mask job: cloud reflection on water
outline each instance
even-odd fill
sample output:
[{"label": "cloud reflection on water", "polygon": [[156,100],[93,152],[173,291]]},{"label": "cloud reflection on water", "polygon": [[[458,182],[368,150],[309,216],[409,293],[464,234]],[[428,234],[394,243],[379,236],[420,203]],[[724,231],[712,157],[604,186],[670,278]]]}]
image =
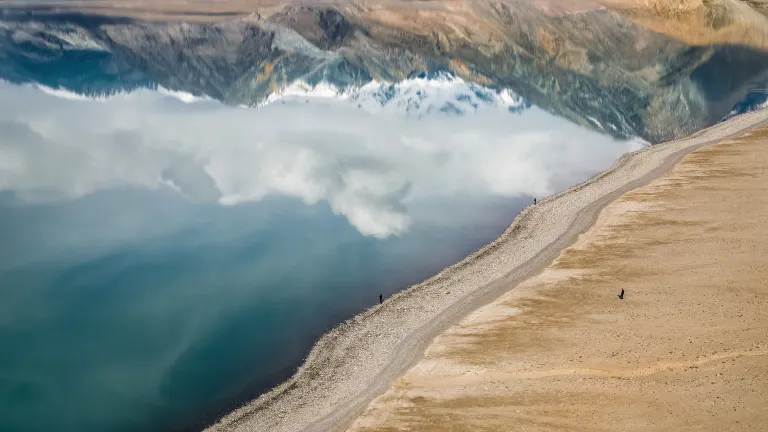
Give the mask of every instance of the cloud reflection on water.
[{"label": "cloud reflection on water", "polygon": [[[430,275],[493,238],[531,195],[540,196],[565,188],[610,165],[622,153],[640,146],[639,142],[617,142],[533,108],[520,115],[493,110],[466,117],[428,116],[419,120],[390,113],[374,115],[345,104],[322,102],[275,105],[260,110],[225,107],[216,102],[183,103],[170,95],[143,91],[99,101],[65,99],[30,88],[0,83],[0,154],[0,235],[6,247],[0,249],[0,328],[0,345],[12,354],[0,360],[6,385],[2,396],[14,401],[3,424],[91,430],[113,430],[116,424],[132,430],[168,430],[164,421],[199,421],[190,412],[206,417],[218,404],[269,386],[299,360],[323,330],[367,306],[382,293],[386,295]],[[27,399],[12,399],[21,390],[33,396]]]},{"label": "cloud reflection on water", "polygon": [[382,238],[403,233],[413,222],[408,209],[424,198],[484,194],[510,197],[547,195],[583,179],[586,175],[605,168],[622,153],[641,147],[640,141],[618,142],[533,108],[520,115],[495,110],[459,118],[438,114],[417,120],[394,114],[374,115],[345,104],[323,101],[310,104],[276,104],[259,110],[230,108],[214,102],[185,104],[168,95],[147,91],[117,96],[105,101],[72,101],[30,88],[1,84],[0,99],[15,103],[0,106],[0,190],[11,191],[25,203],[78,198],[100,190],[119,188],[171,188],[193,200],[227,205],[260,200],[268,196],[293,196],[310,205],[326,200],[335,214],[343,215],[361,234]]}]

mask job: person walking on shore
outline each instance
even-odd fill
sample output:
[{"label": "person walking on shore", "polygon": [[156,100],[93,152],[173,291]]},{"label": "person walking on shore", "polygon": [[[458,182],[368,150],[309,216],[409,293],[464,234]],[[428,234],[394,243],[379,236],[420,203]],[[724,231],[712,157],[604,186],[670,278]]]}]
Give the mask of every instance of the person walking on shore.
[{"label": "person walking on shore", "polygon": [[383,296],[384,295],[380,294],[379,299],[380,304],[384,303],[383,302]]},{"label": "person walking on shore", "polygon": [[625,292],[625,291],[626,290],[622,289],[620,294],[618,295],[619,299],[622,299],[623,300]]},{"label": "person walking on shore", "polygon": [[537,200],[538,199],[534,198],[534,203],[533,201],[534,205],[537,205]]}]

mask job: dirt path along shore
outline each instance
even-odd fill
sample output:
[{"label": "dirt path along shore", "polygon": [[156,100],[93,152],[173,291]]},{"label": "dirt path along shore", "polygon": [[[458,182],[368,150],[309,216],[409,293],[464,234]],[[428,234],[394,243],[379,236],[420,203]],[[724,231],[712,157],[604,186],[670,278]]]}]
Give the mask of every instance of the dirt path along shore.
[{"label": "dirt path along shore", "polygon": [[[628,193],[602,210],[596,224],[541,274],[527,281],[498,300],[470,314],[435,340],[419,363],[390,387],[386,394],[374,401],[354,424],[350,431],[545,431],[560,430],[685,431],[768,430],[768,186],[768,126],[732,140],[702,148],[688,155],[672,172],[648,185]],[[624,301],[616,295],[625,288]]]}]

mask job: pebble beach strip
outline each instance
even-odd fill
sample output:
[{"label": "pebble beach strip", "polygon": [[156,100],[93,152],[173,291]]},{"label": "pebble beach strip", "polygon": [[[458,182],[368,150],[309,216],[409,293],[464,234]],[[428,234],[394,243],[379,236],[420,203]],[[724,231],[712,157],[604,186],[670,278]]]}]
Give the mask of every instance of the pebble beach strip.
[{"label": "pebble beach strip", "polygon": [[602,208],[626,192],[648,183],[668,171],[687,153],[699,147],[739,135],[749,129],[768,122],[768,109],[732,118],[685,139],[653,146],[623,156],[613,167],[570,189],[542,200],[522,211],[500,237],[463,260],[424,282],[413,286],[343,323],[324,335],[315,345],[305,362],[289,380],[226,416],[206,430],[211,431],[258,431],[271,432],[316,431],[321,432],[345,430],[372,399],[384,393],[394,379],[403,374],[420,359],[428,345],[436,336],[470,312],[492,301],[522,281],[538,273],[593,224]]}]

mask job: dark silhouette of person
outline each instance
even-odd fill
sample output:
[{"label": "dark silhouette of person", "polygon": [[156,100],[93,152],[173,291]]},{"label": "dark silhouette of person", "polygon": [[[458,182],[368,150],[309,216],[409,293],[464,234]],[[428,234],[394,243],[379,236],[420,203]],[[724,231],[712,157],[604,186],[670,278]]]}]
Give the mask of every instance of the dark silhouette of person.
[{"label": "dark silhouette of person", "polygon": [[537,199],[535,197],[534,199],[534,205],[538,204],[537,203]]},{"label": "dark silhouette of person", "polygon": [[626,290],[622,289],[620,294],[618,295],[619,299],[622,299],[623,300],[625,292],[625,291]]},{"label": "dark silhouette of person", "polygon": [[383,302],[383,295],[380,294],[379,299],[381,305]]}]

